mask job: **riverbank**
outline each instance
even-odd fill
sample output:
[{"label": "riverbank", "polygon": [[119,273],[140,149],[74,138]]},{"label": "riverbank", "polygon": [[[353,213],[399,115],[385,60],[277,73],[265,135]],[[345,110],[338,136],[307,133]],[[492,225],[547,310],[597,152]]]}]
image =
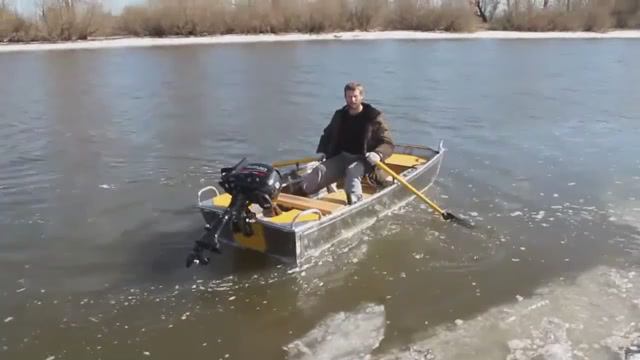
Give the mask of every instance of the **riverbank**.
[{"label": "riverbank", "polygon": [[31,51],[89,49],[139,47],[211,44],[246,43],[293,41],[330,40],[375,40],[396,39],[419,40],[472,39],[626,39],[632,38],[640,40],[640,30],[618,30],[606,32],[529,32],[507,31],[483,31],[463,33],[435,32],[401,31],[344,32],[338,32],[319,34],[270,34],[248,35],[226,35],[195,37],[165,37],[161,38],[145,37],[98,38],[81,41],[46,43],[28,43],[16,44],[10,43],[0,44],[0,52]]}]

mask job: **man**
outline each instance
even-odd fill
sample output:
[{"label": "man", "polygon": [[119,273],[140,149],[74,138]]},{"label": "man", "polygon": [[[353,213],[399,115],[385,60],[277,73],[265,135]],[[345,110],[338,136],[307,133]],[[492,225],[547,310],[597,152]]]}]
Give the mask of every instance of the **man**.
[{"label": "man", "polygon": [[344,96],[346,105],[336,110],[329,124],[324,130],[319,142],[316,152],[324,155],[327,159],[303,177],[302,190],[307,194],[313,194],[344,177],[344,185],[348,203],[353,204],[363,199],[361,180],[364,175],[372,172],[377,161],[385,160],[393,153],[394,145],[387,126],[381,112],[369,104],[364,102],[364,89],[362,85],[357,83],[347,83],[344,88]]}]

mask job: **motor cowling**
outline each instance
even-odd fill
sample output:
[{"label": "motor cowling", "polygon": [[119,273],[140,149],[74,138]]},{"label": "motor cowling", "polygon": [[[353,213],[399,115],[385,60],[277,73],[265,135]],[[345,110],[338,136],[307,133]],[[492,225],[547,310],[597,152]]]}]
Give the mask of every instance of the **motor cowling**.
[{"label": "motor cowling", "polygon": [[241,195],[251,203],[255,203],[264,209],[270,209],[274,206],[272,201],[276,199],[280,192],[281,184],[281,176],[278,170],[267,164],[257,163],[252,163],[235,168],[230,168],[229,171],[223,171],[220,184],[226,192],[235,197]]}]

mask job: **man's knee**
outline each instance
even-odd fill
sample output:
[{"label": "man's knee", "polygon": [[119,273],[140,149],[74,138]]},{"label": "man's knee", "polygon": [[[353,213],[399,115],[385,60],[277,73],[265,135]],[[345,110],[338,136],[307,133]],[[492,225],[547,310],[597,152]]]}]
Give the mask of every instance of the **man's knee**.
[{"label": "man's knee", "polygon": [[365,166],[363,162],[357,161],[348,166],[346,170],[346,176],[351,179],[360,178],[365,175]]},{"label": "man's knee", "polygon": [[303,175],[302,180],[302,189],[307,195],[312,194],[316,192],[321,188],[321,184],[326,173],[326,167],[322,164],[320,164],[314,168],[307,174]]}]

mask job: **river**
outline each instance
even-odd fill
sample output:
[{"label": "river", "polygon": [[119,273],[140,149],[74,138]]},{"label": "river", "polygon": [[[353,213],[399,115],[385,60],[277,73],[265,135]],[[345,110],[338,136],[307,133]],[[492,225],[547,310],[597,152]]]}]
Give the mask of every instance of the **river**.
[{"label": "river", "polygon": [[[0,53],[0,358],[11,359],[165,359],[206,357],[212,359],[397,359],[429,358],[444,359],[617,359],[640,334],[640,189],[640,66],[640,41],[578,39],[379,40],[356,42],[322,41]],[[448,150],[439,178],[427,195],[442,206],[477,223],[481,230],[472,231],[444,222],[416,199],[321,256],[312,265],[300,270],[250,252],[228,248],[208,266],[186,269],[183,262],[204,224],[195,206],[197,190],[216,181],[221,167],[231,165],[243,157],[262,162],[309,156],[333,111],[343,105],[342,86],[353,79],[365,84],[367,100],[384,111],[396,142],[436,146],[442,138]]]}]

